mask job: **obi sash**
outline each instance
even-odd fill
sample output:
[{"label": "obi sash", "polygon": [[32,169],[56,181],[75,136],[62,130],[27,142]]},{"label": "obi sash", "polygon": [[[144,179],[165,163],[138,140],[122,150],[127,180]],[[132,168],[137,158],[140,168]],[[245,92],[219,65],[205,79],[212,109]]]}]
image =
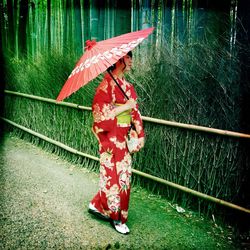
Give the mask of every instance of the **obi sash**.
[{"label": "obi sash", "polygon": [[[120,125],[130,125],[131,123],[131,109],[129,110],[127,110],[123,112],[116,116],[117,120],[117,124]],[[119,106],[124,104],[117,104],[116,102],[115,106]]]}]

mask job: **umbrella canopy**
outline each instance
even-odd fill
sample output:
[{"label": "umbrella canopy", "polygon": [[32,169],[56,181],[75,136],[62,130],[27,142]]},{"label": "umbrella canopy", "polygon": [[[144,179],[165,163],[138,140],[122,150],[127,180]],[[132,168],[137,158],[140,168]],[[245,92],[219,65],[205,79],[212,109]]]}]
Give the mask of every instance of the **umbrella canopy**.
[{"label": "umbrella canopy", "polygon": [[152,32],[154,28],[153,27],[142,30],[125,34],[109,39],[98,42],[87,40],[86,43],[85,52],[78,62],[68,78],[66,82],[60,92],[56,100],[61,101],[95,78],[100,74],[104,72],[108,68],[115,63],[133,49],[147,37]]}]

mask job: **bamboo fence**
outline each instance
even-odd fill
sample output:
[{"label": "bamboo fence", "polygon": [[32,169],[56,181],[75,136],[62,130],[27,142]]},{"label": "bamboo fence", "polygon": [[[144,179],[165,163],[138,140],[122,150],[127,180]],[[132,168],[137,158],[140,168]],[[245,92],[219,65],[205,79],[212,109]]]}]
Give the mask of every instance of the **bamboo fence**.
[{"label": "bamboo fence", "polygon": [[[172,187],[182,191],[212,202],[228,207],[248,213],[250,213],[249,209],[242,207],[226,201],[203,193],[169,181],[163,179],[140,171],[133,169],[133,173],[143,177]],[[242,133],[206,127],[169,121],[148,117],[143,116],[143,120],[148,122],[181,128],[185,129],[189,129],[202,132],[206,132],[216,134],[233,137],[244,138],[250,138],[250,135]],[[59,142],[41,134],[18,124],[5,118],[0,118],[7,123],[12,125],[29,133],[43,140],[53,144],[66,150],[74,154],[85,157],[99,162],[99,158],[95,156],[81,152],[60,142]],[[91,107],[81,106],[74,103],[60,102],[56,102],[55,100],[47,98],[21,93],[5,90],[6,94],[19,96],[27,98],[56,104],[56,105],[65,106],[82,110],[91,111]]]},{"label": "bamboo fence", "polygon": [[[210,133],[215,134],[232,137],[242,138],[246,138],[250,139],[250,134],[241,133],[237,132],[219,129],[201,126],[190,124],[181,123],[177,122],[169,121],[166,120],[142,116],[143,121],[159,124],[164,125],[180,128]],[[51,103],[62,106],[65,106],[78,109],[83,110],[91,111],[91,107],[82,106],[74,103],[62,102],[57,102],[56,100],[33,95],[6,90],[4,91],[6,94],[19,96],[27,98],[46,102]]]},{"label": "bamboo fence", "polygon": [[[163,179],[134,169],[132,169],[132,172],[138,175],[151,180],[167,185],[198,197],[218,204],[238,210],[250,214],[250,209],[245,208],[229,202],[217,198],[197,191],[183,186]],[[99,158],[91,155],[89,154],[83,153],[64,144],[32,130],[25,127],[16,123],[5,118],[1,117],[2,120],[9,124],[10,124],[31,134],[46,141],[64,149],[72,153],[89,158],[96,161],[99,161]]]}]

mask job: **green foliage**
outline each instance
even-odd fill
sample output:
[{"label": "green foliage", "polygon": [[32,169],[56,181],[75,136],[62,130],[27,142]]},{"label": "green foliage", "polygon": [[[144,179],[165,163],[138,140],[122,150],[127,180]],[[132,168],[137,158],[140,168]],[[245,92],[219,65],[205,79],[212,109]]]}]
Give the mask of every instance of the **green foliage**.
[{"label": "green foliage", "polygon": [[[10,90],[41,96],[49,98],[56,99],[61,89],[74,67],[78,59],[76,54],[65,50],[63,54],[55,50],[50,53],[40,54],[33,58],[23,59],[19,59],[16,57],[11,57],[7,56],[6,62],[7,62],[6,80],[7,84],[6,88]],[[94,94],[95,88],[101,80],[102,76],[98,76],[93,82],[71,96],[65,101],[78,103],[81,105],[91,106],[92,100]]]},{"label": "green foliage", "polygon": [[[160,50],[156,47],[149,50],[146,45],[135,52],[134,70],[128,75],[129,80],[134,83],[140,99],[141,110],[143,115],[182,122],[235,130],[239,129],[239,91],[237,83],[239,75],[237,64],[237,57],[230,54],[225,46],[203,42],[191,44],[176,43],[174,47],[164,46],[165,50]],[[240,200],[245,195],[242,186],[242,178],[249,166],[249,161],[238,139],[232,139],[157,125],[145,122],[146,137],[146,144],[141,153],[134,155],[134,168],[162,178],[232,202]],[[17,97],[6,96],[6,110],[5,117],[11,120],[81,151],[94,155],[98,154],[97,141],[91,132],[92,116],[89,111],[81,111]],[[55,99],[78,59],[76,55],[66,51],[62,54],[53,50],[50,54],[39,55],[33,58],[19,60],[15,58],[8,57],[7,89]],[[207,213],[214,213],[216,208],[206,202],[195,199],[181,192],[148,181],[134,176],[134,183],[145,186],[158,193],[165,195],[187,207],[191,207]],[[95,89],[102,76],[93,81],[66,100],[90,107]],[[31,140],[60,155],[91,168],[98,169],[97,165],[86,159],[75,157],[64,151],[46,144],[36,139]]]},{"label": "green foliage", "polygon": [[40,95],[45,96],[49,98],[55,98],[70,73],[70,69],[74,64],[76,60],[74,55],[69,54],[63,55],[55,51],[52,51],[53,56],[46,54],[40,54],[32,58],[25,59],[21,60],[16,57],[10,59],[8,65],[8,69],[6,79],[8,83],[8,89],[27,93],[36,95]]},{"label": "green foliage", "polygon": [[[138,93],[141,98],[142,113],[147,116],[156,117],[186,123],[231,130],[240,130],[240,106],[239,102],[240,94],[240,87],[238,83],[240,72],[238,56],[229,53],[226,41],[211,44],[207,41],[203,41],[186,44],[176,42],[173,49],[169,45],[171,41],[163,41],[161,48],[157,47],[149,49],[147,47],[143,49],[135,56],[136,60],[136,65],[133,72],[130,76],[131,80],[137,84],[137,89]],[[236,46],[234,52],[237,53],[237,48]],[[211,41],[217,41],[214,37]]]}]

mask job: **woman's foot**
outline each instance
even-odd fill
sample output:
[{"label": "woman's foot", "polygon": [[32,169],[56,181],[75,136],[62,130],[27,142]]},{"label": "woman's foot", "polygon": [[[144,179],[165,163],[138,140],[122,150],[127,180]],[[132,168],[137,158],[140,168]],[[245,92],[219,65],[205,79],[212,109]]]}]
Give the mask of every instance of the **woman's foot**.
[{"label": "woman's foot", "polygon": [[112,227],[118,232],[122,234],[129,234],[130,230],[129,229],[125,223],[123,224],[122,225],[121,221],[117,221],[113,220],[111,222]]},{"label": "woman's foot", "polygon": [[90,203],[89,206],[88,212],[94,215],[103,220],[109,221],[110,219],[109,217],[103,214],[96,209],[92,203]]}]

